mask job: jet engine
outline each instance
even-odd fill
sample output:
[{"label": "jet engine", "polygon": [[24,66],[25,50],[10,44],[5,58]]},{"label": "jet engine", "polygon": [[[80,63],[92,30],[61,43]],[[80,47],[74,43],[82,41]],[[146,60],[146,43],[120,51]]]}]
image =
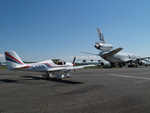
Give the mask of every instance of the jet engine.
[{"label": "jet engine", "polygon": [[105,66],[104,62],[100,62],[98,65],[99,67],[104,66]]},{"label": "jet engine", "polygon": [[141,65],[143,64],[141,60],[138,60],[138,64]]},{"label": "jet engine", "polygon": [[100,50],[103,50],[104,51],[113,49],[113,46],[110,44],[104,44],[96,42],[95,47],[96,48]]}]

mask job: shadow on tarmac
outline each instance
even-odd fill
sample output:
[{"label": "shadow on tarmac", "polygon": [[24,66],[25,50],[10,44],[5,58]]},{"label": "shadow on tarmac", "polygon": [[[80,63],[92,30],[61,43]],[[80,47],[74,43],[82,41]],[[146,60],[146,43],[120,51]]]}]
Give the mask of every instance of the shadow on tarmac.
[{"label": "shadow on tarmac", "polygon": [[[22,77],[29,78],[25,80],[44,80],[55,82],[58,82],[70,84],[85,84],[83,82],[79,82],[67,80],[62,79],[64,80],[59,80],[55,78],[44,78],[40,77],[26,76],[20,76]],[[30,78],[31,78],[32,79],[30,79]]]},{"label": "shadow on tarmac", "polygon": [[12,83],[17,82],[16,80],[6,79],[1,79],[0,81],[8,83]]}]

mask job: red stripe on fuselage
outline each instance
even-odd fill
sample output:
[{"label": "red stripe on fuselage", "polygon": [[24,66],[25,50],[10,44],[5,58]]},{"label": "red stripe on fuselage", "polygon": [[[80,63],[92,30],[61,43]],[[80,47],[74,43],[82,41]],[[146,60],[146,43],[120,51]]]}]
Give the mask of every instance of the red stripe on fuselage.
[{"label": "red stripe on fuselage", "polygon": [[22,66],[24,67],[19,67],[22,68],[29,68],[31,66]]}]

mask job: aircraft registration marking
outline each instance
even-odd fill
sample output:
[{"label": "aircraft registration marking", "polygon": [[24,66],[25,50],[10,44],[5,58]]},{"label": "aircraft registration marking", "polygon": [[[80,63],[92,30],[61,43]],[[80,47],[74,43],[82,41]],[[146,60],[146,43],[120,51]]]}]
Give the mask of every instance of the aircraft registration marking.
[{"label": "aircraft registration marking", "polygon": [[44,69],[45,68],[44,65],[32,65],[31,68],[34,69]]}]

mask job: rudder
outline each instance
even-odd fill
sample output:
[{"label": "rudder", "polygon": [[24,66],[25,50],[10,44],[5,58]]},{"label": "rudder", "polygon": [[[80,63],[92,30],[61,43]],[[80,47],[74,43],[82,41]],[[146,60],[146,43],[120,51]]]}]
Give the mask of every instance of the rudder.
[{"label": "rudder", "polygon": [[106,42],[104,36],[99,28],[97,28],[98,35],[99,37],[100,43],[105,44],[106,44]]},{"label": "rudder", "polygon": [[14,66],[15,67],[19,65],[23,65],[24,63],[22,61],[16,53],[17,52],[12,51],[8,51],[6,52],[5,53],[6,63],[8,71],[9,70],[14,70]]}]

